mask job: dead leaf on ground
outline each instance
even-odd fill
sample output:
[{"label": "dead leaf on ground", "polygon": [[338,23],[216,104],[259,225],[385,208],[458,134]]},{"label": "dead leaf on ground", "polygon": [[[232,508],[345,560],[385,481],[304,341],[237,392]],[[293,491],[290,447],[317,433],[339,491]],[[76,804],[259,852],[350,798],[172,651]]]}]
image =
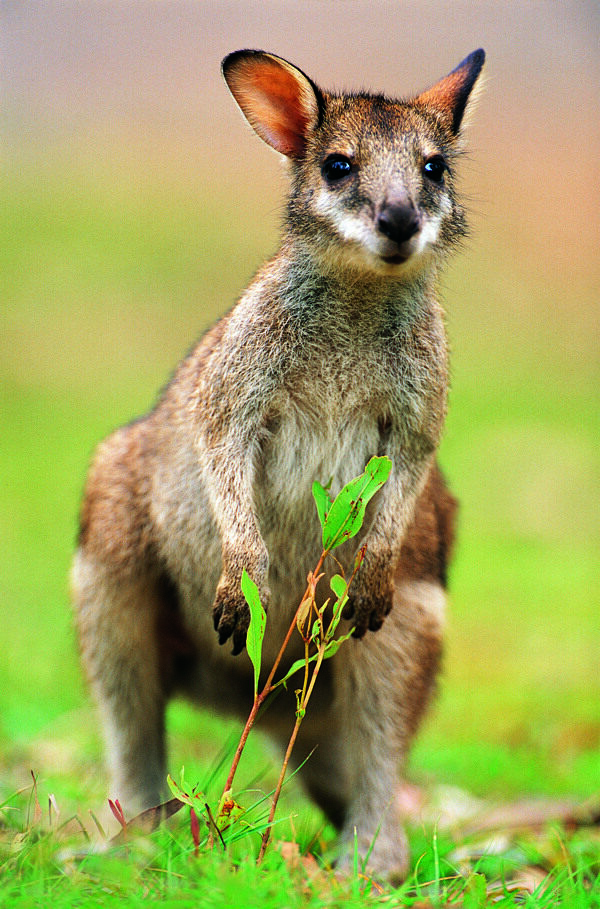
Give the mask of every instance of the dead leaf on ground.
[{"label": "dead leaf on ground", "polygon": [[172,798],[166,802],[145,810],[130,820],[126,822],[126,827],[119,831],[116,835],[111,838],[110,843],[114,845],[123,841],[125,829],[130,829],[138,833],[150,833],[158,827],[160,823],[171,817],[179,811],[183,806],[183,802],[176,798]]},{"label": "dead leaf on ground", "polygon": [[318,876],[322,870],[313,855],[309,854],[301,854],[299,845],[292,841],[278,841],[275,845],[276,850],[280,853],[286,864],[290,869],[302,869],[311,879]]},{"label": "dead leaf on ground", "polygon": [[600,795],[583,803],[570,799],[527,798],[512,802],[492,804],[476,797],[464,790],[455,787],[437,786],[427,790],[405,782],[398,794],[398,804],[406,822],[413,825],[432,824],[439,830],[460,830],[461,835],[466,837],[479,833],[496,830],[538,830],[550,823],[559,823],[569,829],[600,825]]}]

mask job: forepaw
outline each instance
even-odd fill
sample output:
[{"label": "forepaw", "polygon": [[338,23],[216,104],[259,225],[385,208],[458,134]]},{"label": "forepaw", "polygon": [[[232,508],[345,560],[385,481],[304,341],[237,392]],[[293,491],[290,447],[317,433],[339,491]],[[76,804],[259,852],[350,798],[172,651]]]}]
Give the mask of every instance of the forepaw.
[{"label": "forepaw", "polygon": [[355,593],[350,588],[349,597],[343,612],[343,618],[349,620],[354,626],[353,637],[362,638],[367,631],[378,631],[382,626],[385,619],[392,607],[392,595],[391,590],[385,592],[380,589],[372,592],[365,591],[364,593],[359,591]]},{"label": "forepaw", "polygon": [[[222,579],[218,586],[213,607],[213,621],[215,630],[218,634],[219,645],[225,644],[230,637],[233,643],[232,655],[237,655],[242,652],[246,644],[246,638],[250,620],[250,611],[241,589],[241,582],[233,580]],[[268,599],[268,591],[263,591],[261,598],[262,605],[266,608]]]},{"label": "forepaw", "polygon": [[250,620],[250,611],[243,595],[239,583],[236,590],[234,585],[223,583],[218,586],[213,607],[213,619],[214,627],[218,634],[219,645],[223,645],[231,637],[233,641],[232,655],[238,655],[244,649]]}]

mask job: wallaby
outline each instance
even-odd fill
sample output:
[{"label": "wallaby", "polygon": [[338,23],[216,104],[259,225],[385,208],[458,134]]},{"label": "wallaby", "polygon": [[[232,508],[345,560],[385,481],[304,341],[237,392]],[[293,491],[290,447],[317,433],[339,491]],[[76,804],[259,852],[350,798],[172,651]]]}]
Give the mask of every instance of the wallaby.
[{"label": "wallaby", "polygon": [[[375,875],[393,877],[407,871],[408,851],[396,795],[408,746],[430,697],[440,656],[447,564],[452,543],[455,503],[436,466],[435,456],[445,416],[448,381],[446,336],[436,288],[440,266],[465,234],[464,214],[456,197],[455,176],[463,117],[485,59],[479,49],[431,88],[407,102],[365,93],[327,94],[294,65],[268,52],[243,50],[225,57],[222,74],[246,119],[265,142],[290,160],[291,183],[281,249],[257,274],[237,304],[197,343],[149,414],[114,433],[100,446],[90,471],[82,510],[79,548],[72,573],[82,659],[101,713],[112,774],[112,792],[131,812],[159,803],[166,778],[164,714],[168,699],[180,693],[211,708],[247,716],[252,702],[252,666],[243,651],[250,615],[239,585],[244,567],[257,584],[268,614],[263,663],[269,669],[321,551],[320,528],[311,490],[313,480],[332,481],[332,493],[360,473],[372,454],[387,454],[394,463],[390,479],[374,499],[360,536],[337,551],[343,567],[351,566],[357,547],[366,544],[366,557],[352,587],[342,626],[355,634],[324,667],[297,745],[298,762],[315,749],[300,772],[309,793],[341,832],[340,865],[350,862],[355,846]],[[293,693],[281,695],[265,713],[263,726],[281,743],[288,741],[295,705]]]}]

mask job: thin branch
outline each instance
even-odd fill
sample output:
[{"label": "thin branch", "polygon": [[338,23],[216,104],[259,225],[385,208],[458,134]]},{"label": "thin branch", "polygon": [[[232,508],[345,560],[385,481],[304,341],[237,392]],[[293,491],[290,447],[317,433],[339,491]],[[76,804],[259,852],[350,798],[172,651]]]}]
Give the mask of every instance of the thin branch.
[{"label": "thin branch", "polygon": [[223,791],[222,800],[233,785],[233,781],[249,734],[255,722],[260,708],[268,696],[274,690],[273,680],[281,662],[295,628],[300,610],[314,583],[314,579],[320,577],[320,572],[328,552],[324,549],[314,571],[310,574],[305,592],[291,622],[281,647],[262,691],[255,696],[253,705],[241,735],[225,785]]}]

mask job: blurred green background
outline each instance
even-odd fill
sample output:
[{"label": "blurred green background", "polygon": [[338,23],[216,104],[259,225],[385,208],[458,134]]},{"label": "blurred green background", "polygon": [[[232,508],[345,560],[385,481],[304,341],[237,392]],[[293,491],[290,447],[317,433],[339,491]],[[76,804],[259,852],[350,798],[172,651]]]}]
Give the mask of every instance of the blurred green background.
[{"label": "blurred green background", "polygon": [[[558,792],[584,797],[598,791],[600,778],[599,520],[600,478],[598,451],[598,162],[599,6],[591,2],[368,2],[288,2],[8,4],[2,5],[3,81],[0,274],[0,769],[6,790],[25,783],[31,766],[64,797],[91,803],[104,792],[96,719],[80,676],[68,596],[68,574],[83,480],[94,445],[114,427],[147,409],[192,340],[233,302],[261,261],[275,249],[285,178],[278,159],[246,129],[219,76],[220,59],[231,49],[260,46],[290,59],[326,87],[370,88],[406,96],[433,83],[479,45],[487,50],[487,83],[469,132],[471,150],[463,165],[463,190],[470,213],[472,240],[446,273],[443,289],[453,352],[450,413],[440,460],[461,503],[460,540],[451,577],[452,598],[441,692],[416,746],[409,768],[414,779],[458,784],[479,793]],[[230,727],[177,705],[171,712],[172,768],[209,761]]]}]

